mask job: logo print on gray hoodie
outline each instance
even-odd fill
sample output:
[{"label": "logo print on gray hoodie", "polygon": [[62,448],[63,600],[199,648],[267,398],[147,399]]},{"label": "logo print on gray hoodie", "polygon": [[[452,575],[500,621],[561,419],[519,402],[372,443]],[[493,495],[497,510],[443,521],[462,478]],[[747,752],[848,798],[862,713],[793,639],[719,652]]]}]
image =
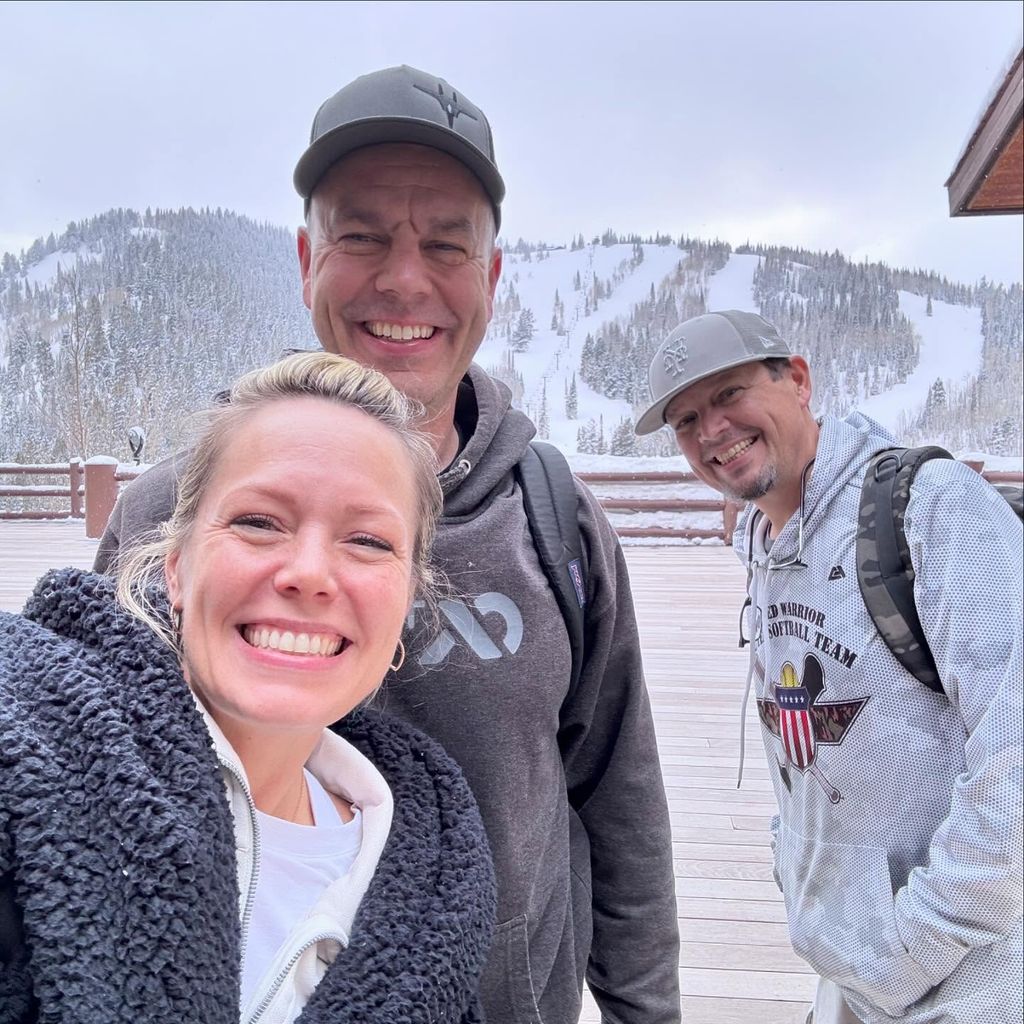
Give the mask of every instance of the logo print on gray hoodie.
[{"label": "logo print on gray hoodie", "polygon": [[[488,592],[478,596],[469,603],[454,599],[445,599],[440,602],[440,616],[444,625],[434,639],[417,657],[419,664],[425,667],[439,664],[444,661],[460,641],[482,661],[498,659],[505,653],[516,654],[523,639],[523,618],[515,602],[505,594]],[[494,643],[481,622],[488,615],[497,615],[503,620],[504,632],[501,641],[504,652]],[[405,625],[411,629],[415,624],[417,610],[423,607],[423,601],[415,601]]]}]

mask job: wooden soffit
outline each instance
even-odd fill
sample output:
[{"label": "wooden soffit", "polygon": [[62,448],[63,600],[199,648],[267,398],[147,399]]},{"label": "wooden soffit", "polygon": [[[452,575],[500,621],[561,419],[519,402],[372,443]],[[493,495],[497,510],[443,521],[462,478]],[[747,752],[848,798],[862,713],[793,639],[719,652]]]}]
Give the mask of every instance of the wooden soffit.
[{"label": "wooden soffit", "polygon": [[1008,213],[1024,213],[1024,135],[1021,130],[1024,119],[1024,51],[1022,49],[1009,69],[1001,86],[979,122],[946,186],[948,191],[951,216],[963,216]]}]

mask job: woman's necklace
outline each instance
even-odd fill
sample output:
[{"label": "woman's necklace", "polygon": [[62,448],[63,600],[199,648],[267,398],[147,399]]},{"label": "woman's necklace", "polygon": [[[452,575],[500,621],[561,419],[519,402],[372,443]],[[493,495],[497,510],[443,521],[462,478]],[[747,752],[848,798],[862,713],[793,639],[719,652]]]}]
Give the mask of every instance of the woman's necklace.
[{"label": "woman's necklace", "polygon": [[299,824],[299,813],[302,807],[304,798],[308,801],[308,785],[304,768],[301,774],[301,779],[298,799],[292,814],[290,820]]}]

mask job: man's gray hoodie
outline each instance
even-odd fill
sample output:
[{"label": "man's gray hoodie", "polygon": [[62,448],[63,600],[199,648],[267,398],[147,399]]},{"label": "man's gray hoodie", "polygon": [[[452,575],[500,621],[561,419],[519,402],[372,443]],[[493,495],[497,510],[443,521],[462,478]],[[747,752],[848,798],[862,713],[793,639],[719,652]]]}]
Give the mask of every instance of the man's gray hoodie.
[{"label": "man's gray hoodie", "polygon": [[[441,603],[440,630],[431,629],[422,608],[413,608],[407,630],[408,658],[397,676],[390,676],[379,698],[382,708],[408,720],[441,742],[462,766],[478,800],[493,852],[499,889],[498,926],[481,993],[489,1024],[577,1024],[584,971],[608,1024],[673,1024],[679,1020],[678,942],[670,827],[625,563],[617,539],[593,495],[578,484],[579,521],[587,553],[586,658],[576,692],[569,694],[571,659],[566,628],[536,553],[513,470],[535,432],[528,418],[510,407],[509,391],[474,366],[461,385],[456,419],[465,442],[454,462],[439,476],[446,498],[434,550],[435,563],[448,575],[453,593]],[[124,490],[101,545],[96,567],[107,572],[119,546],[130,545],[171,513],[176,465],[169,459]]]},{"label": "man's gray hoodie", "polygon": [[751,664],[762,733],[780,813],[773,826],[776,872],[784,894],[793,948],[820,974],[841,987],[845,999],[865,1024],[1008,1024],[1022,1020],[1021,977],[1024,964],[1022,805],[1022,526],[1003,498],[971,468],[948,459],[923,464],[912,486],[904,527],[915,572],[914,600],[945,691],[936,694],[902,668],[877,631],[858,588],[856,544],[862,482],[871,456],[896,442],[875,423],[856,412],[844,420],[825,416],[801,511],[784,524],[765,555],[764,518],[747,513],[736,532],[736,551],[751,570]]}]

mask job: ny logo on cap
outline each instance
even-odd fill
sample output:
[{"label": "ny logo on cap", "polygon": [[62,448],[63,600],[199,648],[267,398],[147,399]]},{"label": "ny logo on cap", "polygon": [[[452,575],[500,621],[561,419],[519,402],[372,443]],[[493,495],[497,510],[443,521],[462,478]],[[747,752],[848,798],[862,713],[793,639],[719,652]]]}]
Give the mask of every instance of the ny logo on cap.
[{"label": "ny logo on cap", "polygon": [[666,347],[663,354],[663,364],[666,373],[676,376],[682,372],[688,357],[688,350],[685,344],[685,339],[679,338]]},{"label": "ny logo on cap", "polygon": [[478,119],[467,110],[460,107],[457,94],[453,90],[449,98],[445,93],[444,83],[439,81],[436,94],[418,84],[414,84],[414,88],[435,99],[439,104],[447,117],[449,129],[453,128],[455,119],[462,113],[474,121]]}]

